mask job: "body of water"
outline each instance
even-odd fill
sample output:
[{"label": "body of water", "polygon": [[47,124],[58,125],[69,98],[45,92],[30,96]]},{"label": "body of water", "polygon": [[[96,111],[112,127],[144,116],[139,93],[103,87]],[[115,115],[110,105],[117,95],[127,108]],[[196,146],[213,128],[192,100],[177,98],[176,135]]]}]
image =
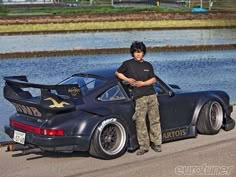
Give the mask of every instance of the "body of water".
[{"label": "body of water", "polygon": [[[236,50],[227,50],[223,51],[210,51],[178,52],[170,52],[148,53],[145,57],[145,59],[153,64],[156,74],[168,83],[177,84],[183,89],[196,91],[203,90],[222,90],[227,92],[230,96],[232,102],[236,102]],[[4,76],[21,75],[26,75],[29,79],[30,82],[49,84],[55,84],[75,73],[81,72],[92,69],[107,67],[119,67],[123,61],[131,58],[130,54],[126,54],[98,55],[70,56],[56,57],[47,58],[9,59],[0,61],[0,137],[0,141],[6,140],[10,139],[3,133],[3,128],[5,124],[8,124],[8,118],[15,110],[13,106],[8,101],[3,98],[3,90],[4,82],[2,78]]]},{"label": "body of water", "polygon": [[104,32],[90,32],[86,33],[80,32],[75,33],[55,34],[44,34],[26,35],[4,36],[0,36],[0,53],[20,52],[29,51],[34,51],[67,50],[77,49],[100,48],[111,48],[128,47],[135,40],[145,41],[146,46],[161,46],[192,45],[203,45],[226,44],[236,44],[236,28],[231,29],[195,29],[187,30],[189,29],[177,30],[161,30],[133,31]]}]

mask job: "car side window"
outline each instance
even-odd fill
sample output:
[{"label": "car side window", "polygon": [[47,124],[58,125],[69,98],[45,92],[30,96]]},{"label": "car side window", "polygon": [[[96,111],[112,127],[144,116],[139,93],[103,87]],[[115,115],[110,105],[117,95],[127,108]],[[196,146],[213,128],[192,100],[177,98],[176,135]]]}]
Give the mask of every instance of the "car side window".
[{"label": "car side window", "polygon": [[158,82],[155,82],[153,85],[153,86],[155,90],[158,95],[164,94],[165,92],[161,87]]},{"label": "car side window", "polygon": [[111,88],[106,91],[100,96],[98,98],[99,101],[108,101],[123,100],[127,98],[125,96],[118,85],[117,85]]}]

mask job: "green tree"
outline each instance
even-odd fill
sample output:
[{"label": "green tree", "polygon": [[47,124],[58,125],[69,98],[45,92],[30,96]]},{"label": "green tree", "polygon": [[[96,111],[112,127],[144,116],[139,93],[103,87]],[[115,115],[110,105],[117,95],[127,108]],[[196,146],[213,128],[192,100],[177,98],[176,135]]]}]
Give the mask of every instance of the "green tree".
[{"label": "green tree", "polygon": [[8,11],[8,9],[3,5],[2,4],[2,0],[0,0],[0,15],[7,15]]}]

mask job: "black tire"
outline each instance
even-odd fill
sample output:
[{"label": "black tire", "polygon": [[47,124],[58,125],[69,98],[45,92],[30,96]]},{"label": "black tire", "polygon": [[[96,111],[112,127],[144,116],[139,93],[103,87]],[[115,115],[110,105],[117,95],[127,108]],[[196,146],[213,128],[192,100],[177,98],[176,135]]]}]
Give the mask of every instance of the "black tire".
[{"label": "black tire", "polygon": [[96,129],[94,133],[92,138],[89,152],[92,156],[103,159],[110,160],[108,159],[113,159],[119,157],[125,153],[126,152],[127,140],[128,138],[126,129],[124,125],[121,121],[116,118],[109,118],[100,123],[98,127]]},{"label": "black tire", "polygon": [[222,126],[223,120],[223,109],[220,103],[216,101],[208,101],[203,107],[200,112],[197,124],[197,128],[198,132],[202,134],[206,134],[210,135],[217,134],[220,130]]}]

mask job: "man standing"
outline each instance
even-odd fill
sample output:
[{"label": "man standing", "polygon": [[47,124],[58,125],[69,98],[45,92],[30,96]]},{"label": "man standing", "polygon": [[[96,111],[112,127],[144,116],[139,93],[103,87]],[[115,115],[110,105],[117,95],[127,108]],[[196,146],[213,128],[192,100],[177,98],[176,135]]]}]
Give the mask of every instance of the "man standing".
[{"label": "man standing", "polygon": [[[124,62],[118,69],[115,74],[119,78],[127,82],[133,86],[133,94],[135,101],[135,112],[132,119],[136,121],[136,127],[137,135],[139,146],[139,150],[137,151],[137,155],[142,155],[149,151],[150,142],[151,140],[151,148],[157,152],[161,152],[161,145],[162,141],[161,132],[160,122],[159,105],[157,98],[156,93],[153,87],[153,85],[156,81],[154,72],[153,67],[149,62],[143,60],[143,58],[146,53],[146,45],[142,42],[134,41],[130,48],[130,52],[133,58]],[[146,115],[148,115],[150,126],[150,131],[148,135],[148,132],[146,122]]]}]

